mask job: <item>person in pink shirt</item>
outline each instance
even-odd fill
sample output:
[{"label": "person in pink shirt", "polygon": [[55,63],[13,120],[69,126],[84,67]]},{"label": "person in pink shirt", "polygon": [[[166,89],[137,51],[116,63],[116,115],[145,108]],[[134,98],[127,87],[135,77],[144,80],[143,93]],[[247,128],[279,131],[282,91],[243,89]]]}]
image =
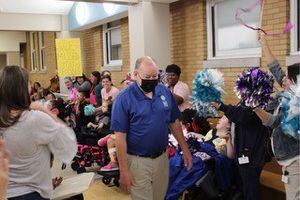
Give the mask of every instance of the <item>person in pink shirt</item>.
[{"label": "person in pink shirt", "polygon": [[178,106],[180,111],[182,112],[186,109],[191,108],[191,104],[190,104],[189,100],[191,93],[189,88],[187,84],[179,80],[180,79],[181,69],[180,67],[175,64],[170,64],[172,65],[168,65],[166,69],[166,81],[167,81],[166,85],[170,90],[171,91]]},{"label": "person in pink shirt", "polygon": [[111,77],[106,75],[102,77],[102,87],[103,87],[101,91],[102,101],[111,99],[111,101],[114,101],[117,96],[119,93],[119,89],[115,88],[117,87],[112,86],[112,84]]},{"label": "person in pink shirt", "polygon": [[77,98],[77,94],[78,92],[76,88],[74,87],[71,77],[65,77],[64,81],[66,86],[68,90],[68,101],[70,101],[70,103],[75,103],[75,102]]}]

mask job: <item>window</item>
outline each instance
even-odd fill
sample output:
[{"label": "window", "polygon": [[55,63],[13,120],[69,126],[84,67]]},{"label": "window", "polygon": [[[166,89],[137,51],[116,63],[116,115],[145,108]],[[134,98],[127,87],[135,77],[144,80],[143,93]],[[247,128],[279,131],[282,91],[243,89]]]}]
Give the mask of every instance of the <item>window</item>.
[{"label": "window", "polygon": [[[238,8],[244,8],[250,5],[254,0],[211,0],[207,0],[207,17],[208,39],[208,55],[209,59],[216,58],[228,58],[251,57],[260,56],[261,53],[258,41],[257,42],[256,31],[249,29],[237,22],[235,18],[235,13]],[[260,7],[258,6],[252,12],[245,14],[248,16],[241,16],[245,23],[252,26],[257,27],[259,26]]]},{"label": "window", "polygon": [[291,54],[296,54],[300,55],[300,25],[299,27],[300,16],[299,11],[300,13],[300,4],[299,0],[291,0],[291,4],[290,8],[291,8],[290,20],[294,27],[291,31]]},{"label": "window", "polygon": [[31,56],[31,69],[32,71],[36,71],[37,69],[36,54],[36,49],[37,33],[35,32],[30,32],[30,40]]},{"label": "window", "polygon": [[45,47],[45,43],[44,32],[39,32],[39,49],[40,53],[39,51],[40,61],[40,69],[41,71],[45,71],[46,69],[46,58]]},{"label": "window", "polygon": [[121,66],[122,64],[122,52],[121,35],[120,20],[108,23],[103,26],[103,39],[104,65],[107,66]]}]

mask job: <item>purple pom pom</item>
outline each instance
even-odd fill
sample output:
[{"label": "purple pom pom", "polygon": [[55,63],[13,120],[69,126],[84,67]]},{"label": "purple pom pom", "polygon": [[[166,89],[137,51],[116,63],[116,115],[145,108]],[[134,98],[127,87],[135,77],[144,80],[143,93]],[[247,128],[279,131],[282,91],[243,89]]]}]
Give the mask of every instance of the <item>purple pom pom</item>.
[{"label": "purple pom pom", "polygon": [[261,106],[264,108],[266,107],[271,99],[271,95],[273,92],[274,79],[272,75],[261,70],[257,67],[256,67],[245,70],[240,75],[239,73],[236,83],[235,92],[239,99],[247,106],[255,107],[257,106]]}]

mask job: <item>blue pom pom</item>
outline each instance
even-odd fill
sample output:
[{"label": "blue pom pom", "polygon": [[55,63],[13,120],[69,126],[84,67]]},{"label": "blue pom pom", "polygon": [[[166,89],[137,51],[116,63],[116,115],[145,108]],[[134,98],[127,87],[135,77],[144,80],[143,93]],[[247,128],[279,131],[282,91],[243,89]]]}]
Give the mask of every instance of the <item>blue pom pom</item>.
[{"label": "blue pom pom", "polygon": [[217,112],[213,106],[209,105],[213,102],[221,102],[221,93],[224,92],[224,81],[222,73],[220,71],[213,69],[205,69],[203,70],[197,74],[193,82],[194,84],[193,94],[191,98],[191,101],[194,107],[197,111],[199,115],[204,117],[213,116],[211,117],[217,116]]},{"label": "blue pom pom", "polygon": [[284,134],[288,135],[299,140],[300,138],[300,97],[296,96],[293,92],[289,91],[280,94],[281,116],[281,128]]},{"label": "blue pom pom", "polygon": [[94,106],[90,104],[88,106],[87,104],[84,108],[84,115],[87,116],[92,116],[95,110]]}]

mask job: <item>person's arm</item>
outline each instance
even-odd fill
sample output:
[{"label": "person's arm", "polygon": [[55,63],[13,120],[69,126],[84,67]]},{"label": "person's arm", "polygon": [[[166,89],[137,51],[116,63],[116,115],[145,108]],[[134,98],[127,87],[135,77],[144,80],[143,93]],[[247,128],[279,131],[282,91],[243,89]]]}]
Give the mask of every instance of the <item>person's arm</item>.
[{"label": "person's arm", "polygon": [[130,105],[125,97],[119,95],[116,99],[114,103],[112,108],[111,119],[111,124],[110,129],[115,132],[116,139],[116,143],[117,155],[119,163],[120,169],[120,180],[122,189],[129,194],[132,183],[131,180],[131,175],[127,164],[127,143],[126,139],[128,132],[130,124],[129,113]]},{"label": "person's arm", "polygon": [[180,123],[178,119],[177,118],[175,122],[170,124],[170,128],[172,133],[177,141],[182,150],[183,154],[184,162],[184,166],[188,169],[186,170],[190,170],[193,166],[192,156],[188,146],[186,142],[185,141],[182,131]]},{"label": "person's arm", "polygon": [[276,58],[273,54],[270,49],[267,41],[264,35],[264,33],[257,33],[259,34],[258,37],[259,41],[261,44],[261,45],[263,52],[265,55],[267,62],[267,64],[270,64],[276,60]]},{"label": "person's arm", "polygon": [[262,123],[267,123],[267,120],[268,122],[270,115],[271,117],[271,114],[267,112],[260,108],[256,108],[255,110],[254,108],[254,111],[260,119],[261,119]]},{"label": "person's arm", "polygon": [[232,139],[230,133],[228,138],[226,138],[226,149],[227,157],[231,159],[233,159],[235,154],[234,149],[232,142]]},{"label": "person's arm", "polygon": [[102,97],[101,93],[102,87],[99,85],[97,85],[94,90],[95,99],[97,103],[98,106],[101,106],[102,104]]},{"label": "person's arm", "polygon": [[30,109],[33,110],[39,111],[44,113],[51,117],[55,122],[60,123],[60,124],[66,126],[67,128],[67,125],[60,119],[56,116],[50,111],[43,106],[38,102],[32,102],[30,105]]},{"label": "person's arm", "polygon": [[8,181],[9,180],[8,173],[8,162],[9,154],[7,150],[4,150],[4,142],[1,138],[0,140],[0,200],[5,200],[6,198],[6,193]]},{"label": "person's arm", "polygon": [[177,87],[176,94],[174,92],[172,93],[177,104],[178,105],[180,105],[185,101],[189,99],[191,93],[190,92],[188,85],[184,84],[186,83],[181,83],[180,88],[178,88]]},{"label": "person's arm", "polygon": [[278,115],[273,115],[265,111],[261,108],[256,108],[254,111],[256,114],[261,120],[264,125],[270,127],[270,128],[274,128],[279,125],[280,120]]},{"label": "person's arm", "polygon": [[34,113],[34,122],[38,121],[35,128],[40,131],[36,132],[32,132],[32,139],[35,140],[38,145],[47,145],[50,150],[54,155],[56,157],[61,161],[65,163],[70,163],[76,154],[77,150],[77,144],[76,137],[74,132],[71,128],[67,127],[65,123],[64,123],[56,117],[46,112],[36,111],[30,111]]},{"label": "person's arm", "polygon": [[177,141],[182,150],[183,154],[185,167],[189,170],[192,168],[193,164],[192,160],[192,156],[187,144],[184,138],[183,133],[181,127],[181,125],[178,119],[175,122],[170,124],[170,128],[172,133]]},{"label": "person's arm", "polygon": [[225,116],[231,121],[236,124],[250,125],[257,120],[258,117],[256,115],[251,109],[251,108],[246,107],[238,106],[227,105],[223,103],[219,104],[217,103],[213,103],[213,105],[216,109],[221,111],[224,112]]},{"label": "person's arm", "polygon": [[122,188],[125,192],[129,193],[130,192],[131,184],[132,186],[131,176],[127,163],[128,163],[127,154],[127,148],[126,137],[126,133],[120,132],[115,132],[115,140],[117,152],[117,156],[120,170],[120,173],[121,177],[120,177]]},{"label": "person's arm", "polygon": [[120,92],[118,88],[114,87],[113,90],[111,101],[114,101]]},{"label": "person's arm", "polygon": [[279,62],[276,58],[271,51],[267,41],[262,32],[259,36],[259,40],[261,44],[262,49],[265,55],[267,61],[268,67],[270,71],[273,75],[280,86],[282,85],[282,81],[285,76],[285,72],[282,69]]},{"label": "person's arm", "polygon": [[174,93],[172,93],[176,103],[178,104],[176,105],[181,105],[184,101],[184,100],[181,96],[177,95]]}]

